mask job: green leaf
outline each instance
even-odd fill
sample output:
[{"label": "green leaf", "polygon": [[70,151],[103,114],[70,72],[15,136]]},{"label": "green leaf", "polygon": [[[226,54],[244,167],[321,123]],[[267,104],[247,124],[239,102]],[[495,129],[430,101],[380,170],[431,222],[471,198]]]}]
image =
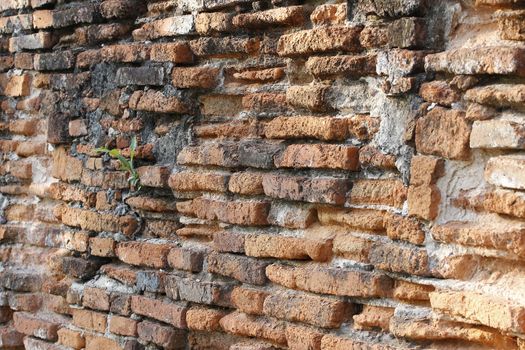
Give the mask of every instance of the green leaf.
[{"label": "green leaf", "polygon": [[130,159],[132,163],[133,161],[137,145],[137,140],[136,136],[133,136],[130,143]]},{"label": "green leaf", "polygon": [[111,151],[108,148],[104,147],[98,147],[100,148],[96,148],[95,151],[95,152],[100,153],[107,153]]},{"label": "green leaf", "polygon": [[112,157],[117,158],[119,158],[117,157],[121,155],[121,153],[119,149],[113,149],[108,152],[108,154]]}]

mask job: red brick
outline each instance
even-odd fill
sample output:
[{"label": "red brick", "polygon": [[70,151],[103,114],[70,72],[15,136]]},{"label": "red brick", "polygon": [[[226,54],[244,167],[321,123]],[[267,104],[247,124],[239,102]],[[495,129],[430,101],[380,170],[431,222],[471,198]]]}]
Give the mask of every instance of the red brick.
[{"label": "red brick", "polygon": [[31,80],[30,76],[27,74],[19,76],[12,76],[5,88],[5,95],[13,97],[28,96],[30,92]]},{"label": "red brick", "polygon": [[384,180],[359,180],[354,183],[349,196],[350,198],[350,202],[354,204],[367,204],[386,205],[401,208],[406,198],[406,189],[401,181],[386,179]]},{"label": "red brick", "polygon": [[183,42],[178,42],[174,43],[161,43],[152,45],[151,48],[150,57],[152,61],[158,61],[162,62],[167,61],[172,62],[177,64],[192,63],[193,61],[193,54],[188,44]]},{"label": "red brick", "polygon": [[134,295],[132,296],[131,305],[132,311],[137,314],[145,316],[170,324],[177,328],[186,328],[186,313],[188,308],[183,304],[179,304],[164,302],[160,300],[148,298],[147,297]]},{"label": "red brick", "polygon": [[84,337],[81,332],[76,331],[65,328],[58,329],[58,343],[71,348],[76,349],[81,349],[85,347],[85,341]]},{"label": "red brick", "polygon": [[229,191],[234,193],[252,195],[264,194],[262,183],[263,176],[261,173],[249,172],[238,172],[231,175],[228,186]]},{"label": "red brick", "polygon": [[186,320],[189,329],[192,330],[212,332],[215,331],[220,331],[221,327],[219,323],[220,319],[226,315],[225,311],[207,308],[199,307],[192,307],[187,311]]},{"label": "red brick", "polygon": [[115,249],[116,243],[112,238],[106,237],[108,238],[100,237],[94,237],[89,239],[89,245],[91,254],[95,256],[107,257],[111,257],[115,256]]},{"label": "red brick", "polygon": [[117,244],[116,253],[117,257],[122,261],[128,264],[142,266],[157,268],[158,269],[168,267],[168,262],[167,257],[172,245],[166,244],[160,244],[144,242],[121,242]]},{"label": "red brick", "polygon": [[73,320],[73,324],[78,327],[103,333],[105,332],[107,323],[107,318],[106,314],[101,313],[82,309],[72,309]]},{"label": "red brick", "polygon": [[138,321],[129,318],[113,315],[112,315],[109,321],[109,330],[113,333],[119,335],[135,337],[137,336],[137,327]]},{"label": "red brick", "polygon": [[28,335],[51,341],[56,341],[58,338],[57,332],[61,325],[67,323],[67,318],[54,314],[45,315],[47,314],[34,315],[26,312],[15,312],[13,316],[15,329],[19,332]]},{"label": "red brick", "polygon": [[270,197],[298,201],[303,201],[317,203],[327,203],[341,205],[346,201],[346,196],[347,192],[350,188],[350,182],[345,179],[339,179],[322,177],[316,178],[310,178],[299,176],[289,176],[281,175],[267,174],[263,176],[263,183],[264,193]]},{"label": "red brick", "polygon": [[172,212],[176,211],[176,203],[170,198],[161,198],[145,196],[135,196],[126,198],[125,203],[129,205],[131,208],[144,211],[157,212]]},{"label": "red brick", "polygon": [[263,310],[265,315],[291,321],[297,321],[311,324],[317,326],[327,328],[339,328],[343,322],[347,319],[349,310],[348,305],[339,300],[325,297],[307,295],[309,294],[287,291],[273,294],[267,297],[264,302],[264,306]]},{"label": "red brick", "polygon": [[196,88],[209,89],[213,88],[217,85],[218,81],[219,69],[210,67],[174,67],[172,71],[172,82],[175,87],[182,88]]},{"label": "red brick", "polygon": [[226,192],[229,176],[226,174],[215,172],[189,171],[183,171],[174,173],[170,176],[168,182],[169,186],[176,191],[201,191],[222,192]]},{"label": "red brick", "polygon": [[107,350],[124,350],[124,348],[120,346],[117,341],[104,336],[90,335],[86,335],[86,345],[85,350],[98,350],[102,349]]},{"label": "red brick", "polygon": [[148,90],[146,91],[137,91],[130,97],[129,106],[132,109],[139,110],[162,113],[186,113],[190,111],[189,105],[184,101],[176,97],[165,96],[162,92],[153,90]]},{"label": "red brick", "polygon": [[281,259],[294,260],[311,259],[315,261],[328,261],[331,257],[332,244],[328,241],[312,240],[294,237],[287,237],[278,235],[266,234],[259,234],[255,235],[247,235],[245,241],[245,247],[246,255],[257,257],[272,257]]},{"label": "red brick", "polygon": [[280,167],[307,168],[341,169],[348,170],[357,170],[359,166],[358,148],[353,146],[332,145],[320,144],[301,144],[288,146],[282,154],[275,158],[275,166]]},{"label": "red brick", "polygon": [[201,197],[194,199],[191,205],[194,215],[201,219],[210,220],[216,220],[228,223],[242,225],[248,225],[263,226],[268,224],[267,218],[269,211],[269,202],[265,201],[227,201],[206,199]]},{"label": "red brick", "polygon": [[243,256],[239,256],[231,254],[221,254],[214,252],[209,254],[207,259],[209,272],[214,273],[233,278],[242,282],[249,283],[256,285],[264,285],[266,281],[265,268],[270,263],[263,261]]},{"label": "red brick", "polygon": [[289,288],[298,289],[315,293],[328,294],[340,296],[385,296],[390,294],[393,286],[392,280],[387,276],[383,274],[374,272],[355,270],[350,270],[335,268],[317,268],[313,266],[305,267],[286,268],[278,264],[273,264],[268,267],[266,272],[270,280],[275,283],[282,284]]},{"label": "red brick", "polygon": [[279,55],[284,56],[289,56],[306,55],[316,53],[336,51],[347,51],[354,52],[362,50],[359,41],[359,34],[361,31],[361,27],[327,27],[301,31],[284,35],[280,37],[277,50]]},{"label": "red brick", "polygon": [[168,167],[160,166],[143,166],[136,168],[139,175],[141,184],[144,186],[153,187],[158,187],[162,188],[167,187],[169,174],[170,174],[170,170]]},{"label": "red brick", "polygon": [[418,119],[416,126],[416,134],[415,138],[417,151],[422,153],[440,156],[451,159],[458,160],[467,160],[470,154],[469,149],[470,126],[467,123],[463,112],[436,107],[429,112],[422,118]]},{"label": "red brick", "polygon": [[257,317],[238,312],[234,312],[221,319],[220,323],[223,329],[228,333],[246,336],[263,338],[282,345],[286,344],[285,327],[286,329],[285,323],[281,321],[278,321],[263,317]]},{"label": "red brick", "polygon": [[185,333],[181,330],[166,326],[158,323],[145,320],[138,324],[138,334],[140,339],[147,342],[151,342],[162,347],[169,349],[184,349],[186,342],[186,337]]},{"label": "red brick", "polygon": [[185,248],[174,247],[170,251],[167,258],[170,266],[175,269],[183,270],[193,272],[199,272],[202,270],[202,266],[204,257],[204,251],[202,251],[190,248]]},{"label": "red brick", "polygon": [[236,287],[231,294],[231,299],[232,303],[238,310],[243,312],[249,314],[263,315],[263,307],[264,301],[269,294],[269,292],[264,291],[250,288],[242,287]]},{"label": "red brick", "polygon": [[131,235],[136,229],[138,224],[135,218],[131,216],[124,216],[118,217],[108,214],[101,214],[88,210],[76,208],[63,207],[60,212],[60,217],[63,223],[70,226],[79,227],[83,229],[101,232],[104,231],[117,232],[121,232],[126,235]]},{"label": "red brick", "polygon": [[105,311],[109,311],[110,305],[110,298],[109,293],[102,289],[91,287],[85,287],[83,291],[82,305],[91,309]]},{"label": "red brick", "polygon": [[291,6],[287,7],[283,7],[259,12],[244,14],[240,14],[234,17],[232,21],[234,26],[238,28],[247,28],[260,29],[269,27],[284,26],[295,26],[303,24],[305,21],[305,12],[302,6]]},{"label": "red brick", "polygon": [[379,242],[372,245],[369,255],[370,261],[376,268],[396,272],[407,273],[422,276],[430,276],[430,270],[428,256],[426,249],[400,245],[401,244],[387,243],[379,243]]},{"label": "red brick", "polygon": [[432,220],[436,218],[438,214],[441,195],[438,187],[435,185],[426,186],[425,184],[420,186],[410,186],[408,190],[407,196],[409,208],[409,215],[415,216],[427,220]]},{"label": "red brick", "polygon": [[311,138],[325,141],[336,140],[341,140],[345,139],[347,135],[346,124],[346,120],[338,118],[330,117],[304,116],[297,116],[293,117],[278,117],[273,119],[264,125],[264,133],[267,138],[298,139]]}]

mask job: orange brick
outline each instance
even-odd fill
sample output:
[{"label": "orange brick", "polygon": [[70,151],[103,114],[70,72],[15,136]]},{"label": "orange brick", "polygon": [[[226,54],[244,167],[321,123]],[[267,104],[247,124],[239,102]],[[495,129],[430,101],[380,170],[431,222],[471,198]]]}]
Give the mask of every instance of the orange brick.
[{"label": "orange brick", "polygon": [[118,335],[129,336],[133,337],[137,336],[137,327],[138,321],[129,318],[113,315],[112,315],[109,321],[109,328],[110,332]]}]

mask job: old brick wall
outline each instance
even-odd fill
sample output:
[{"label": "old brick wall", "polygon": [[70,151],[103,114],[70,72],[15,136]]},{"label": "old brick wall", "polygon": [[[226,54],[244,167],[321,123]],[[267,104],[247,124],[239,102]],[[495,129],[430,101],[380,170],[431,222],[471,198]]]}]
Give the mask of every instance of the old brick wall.
[{"label": "old brick wall", "polygon": [[[0,0],[0,348],[44,350],[186,349],[255,350],[525,349],[525,156],[518,151],[525,148],[525,0],[351,0],[347,2],[279,0]],[[135,162],[143,188],[130,189],[127,172],[120,170],[120,162],[96,152],[95,147],[118,148],[128,158],[133,137],[139,142]]]}]

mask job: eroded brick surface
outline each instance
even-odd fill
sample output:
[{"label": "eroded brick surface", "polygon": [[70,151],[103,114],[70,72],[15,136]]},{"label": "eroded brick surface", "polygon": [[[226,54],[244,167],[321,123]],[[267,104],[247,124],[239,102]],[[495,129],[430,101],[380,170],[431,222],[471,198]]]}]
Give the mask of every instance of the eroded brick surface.
[{"label": "eroded brick surface", "polygon": [[219,350],[478,349],[525,349],[525,224],[525,126],[524,1],[512,0],[354,0],[350,1],[152,0],[0,0],[0,345],[1,349],[74,350],[213,349]]}]

